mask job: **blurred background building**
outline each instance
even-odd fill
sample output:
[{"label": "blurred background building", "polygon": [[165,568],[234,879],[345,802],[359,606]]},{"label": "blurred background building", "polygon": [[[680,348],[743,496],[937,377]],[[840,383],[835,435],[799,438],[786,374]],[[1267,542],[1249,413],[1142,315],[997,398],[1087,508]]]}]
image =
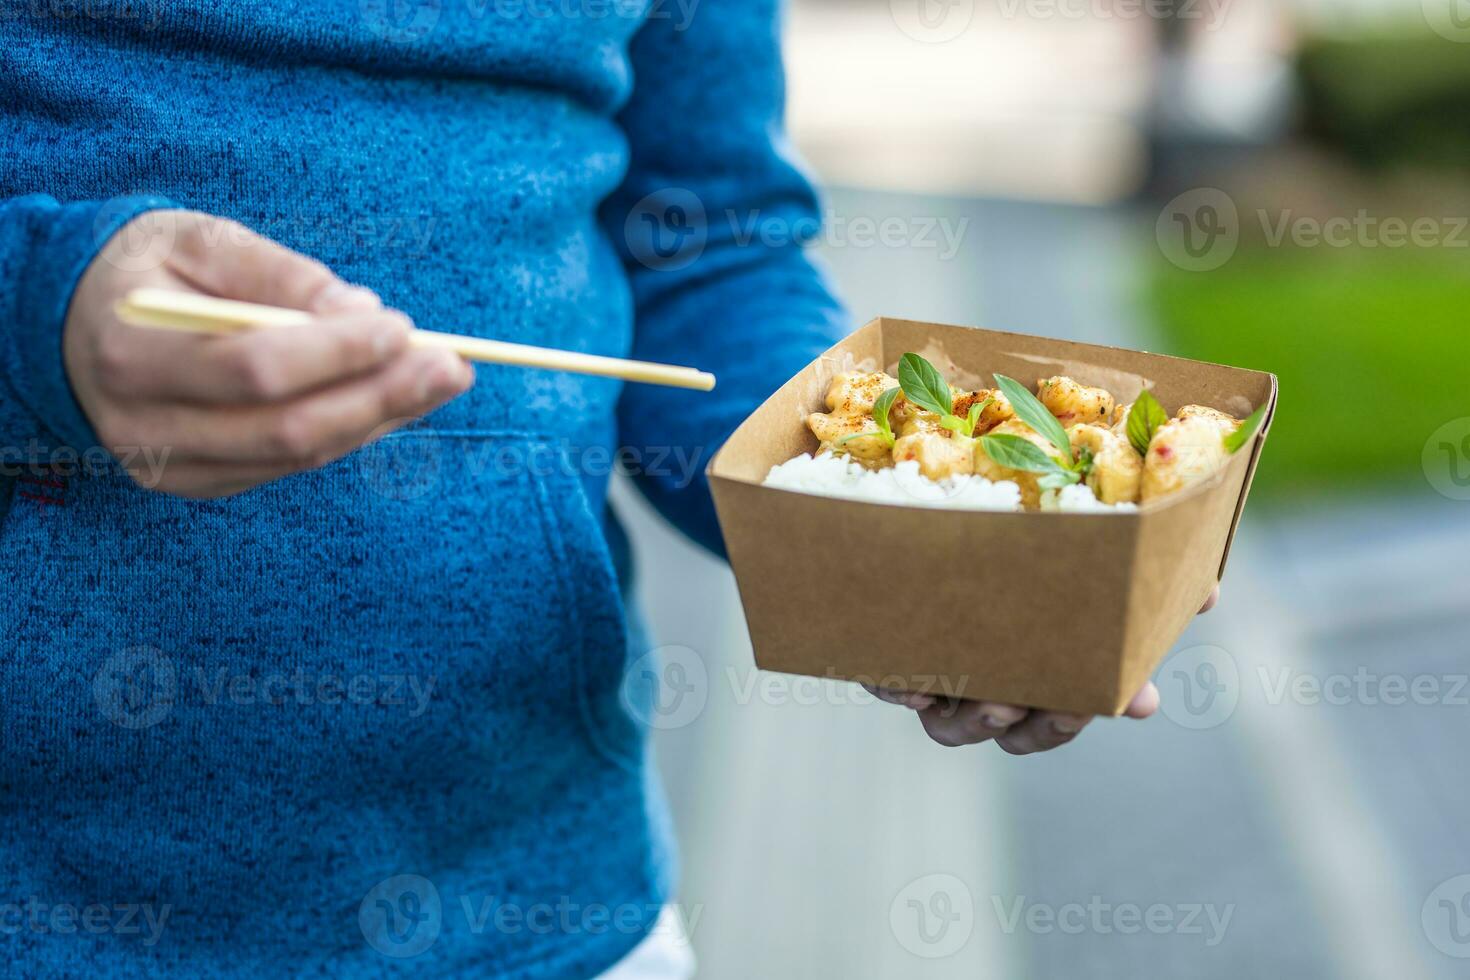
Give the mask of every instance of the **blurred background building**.
[{"label": "blurred background building", "polygon": [[1017,760],[991,746],[950,751],[928,743],[915,719],[848,686],[756,674],[730,573],[670,533],[624,485],[616,498],[639,544],[645,604],[665,653],[694,670],[698,706],[663,723],[656,737],[683,850],[682,904],[707,978],[1139,977],[1450,978],[1470,975],[1470,786],[1463,759],[1470,736],[1470,383],[1470,181],[1470,3],[1459,0],[795,0],[786,28],[792,138],[828,190],[821,250],[858,323],[880,314],[1019,330],[1180,354],[1277,372],[1282,400],[1219,610],[1197,621],[1157,675],[1165,710],[1148,722],[1097,721],[1073,746]]}]

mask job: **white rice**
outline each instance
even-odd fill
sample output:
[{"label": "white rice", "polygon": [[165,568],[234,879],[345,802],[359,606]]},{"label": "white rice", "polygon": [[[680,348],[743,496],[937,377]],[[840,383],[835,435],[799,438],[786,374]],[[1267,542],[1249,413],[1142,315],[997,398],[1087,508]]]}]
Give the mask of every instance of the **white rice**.
[{"label": "white rice", "polygon": [[[772,468],[763,485],[810,494],[884,504],[967,510],[998,511],[1022,511],[1020,488],[1012,481],[993,482],[977,475],[958,475],[936,482],[922,475],[917,462],[905,461],[881,470],[870,470],[844,456],[824,452],[816,457],[805,453]],[[1070,512],[1135,510],[1134,504],[1107,505],[1099,502],[1086,485],[1074,485],[1043,496],[1043,509]]]},{"label": "white rice", "polygon": [[1042,510],[1053,510],[1063,512],[1116,512],[1137,511],[1137,505],[1133,503],[1106,504],[1098,500],[1090,488],[1083,484],[1073,484],[1054,492],[1042,492],[1040,504]]},{"label": "white rice", "polygon": [[825,452],[814,458],[809,454],[803,454],[772,468],[763,485],[812,494],[886,504],[970,510],[1011,511],[1020,510],[1020,490],[1014,482],[993,482],[978,476],[955,476],[936,483],[921,474],[917,461],[905,461],[884,469],[870,470],[847,458]]}]

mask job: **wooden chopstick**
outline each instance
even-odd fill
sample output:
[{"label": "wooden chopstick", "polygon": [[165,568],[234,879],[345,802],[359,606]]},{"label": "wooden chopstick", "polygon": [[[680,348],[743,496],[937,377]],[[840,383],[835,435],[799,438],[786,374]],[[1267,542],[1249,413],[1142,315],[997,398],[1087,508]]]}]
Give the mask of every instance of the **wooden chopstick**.
[{"label": "wooden chopstick", "polygon": [[[415,330],[410,338],[413,345],[451,350],[469,360],[618,378],[628,381],[708,391],[717,383],[713,374],[686,367],[602,356],[426,330]],[[132,289],[114,308],[122,322],[141,327],[199,333],[231,333],[254,328],[299,327],[309,325],[314,317],[302,311],[222,299],[161,288]]]}]

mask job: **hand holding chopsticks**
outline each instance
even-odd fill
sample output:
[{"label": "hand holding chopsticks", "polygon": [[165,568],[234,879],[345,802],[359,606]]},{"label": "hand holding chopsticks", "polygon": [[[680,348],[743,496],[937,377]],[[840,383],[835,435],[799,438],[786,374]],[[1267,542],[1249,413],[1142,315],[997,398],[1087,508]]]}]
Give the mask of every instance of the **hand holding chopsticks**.
[{"label": "hand holding chopsticks", "polygon": [[[415,330],[410,336],[411,346],[447,349],[469,360],[618,378],[629,381],[707,391],[715,386],[715,376],[697,369],[560,350],[454,334]],[[114,307],[119,318],[132,326],[200,333],[229,333],[258,328],[307,328],[314,317],[302,311],[235,301],[167,289],[141,288],[132,290]]]}]

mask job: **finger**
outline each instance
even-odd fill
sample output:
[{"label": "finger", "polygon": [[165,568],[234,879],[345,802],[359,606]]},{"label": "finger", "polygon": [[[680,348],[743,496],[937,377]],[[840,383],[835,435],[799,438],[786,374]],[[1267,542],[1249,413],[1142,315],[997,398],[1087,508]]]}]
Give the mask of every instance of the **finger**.
[{"label": "finger", "polygon": [[1160,694],[1154,683],[1150,681],[1136,694],[1124,712],[1125,717],[1137,719],[1143,719],[1149,717],[1158,709],[1160,702]]},{"label": "finger", "polygon": [[1014,755],[1023,755],[1052,749],[1071,741],[1091,721],[1091,716],[1054,712],[1039,711],[1031,713],[1023,722],[996,739],[1004,751]]},{"label": "finger", "polygon": [[109,358],[99,378],[110,393],[129,397],[211,404],[256,405],[286,400],[317,388],[364,374],[398,357],[408,345],[412,325],[401,313],[376,310],[369,312],[340,312],[299,327],[261,328],[227,336],[203,337],[119,326],[120,336],[112,342],[126,344],[126,350]]},{"label": "finger", "polygon": [[170,269],[207,293],[225,298],[312,311],[319,300],[331,297],[328,290],[343,283],[326,265],[264,237],[234,221],[213,216],[189,214],[183,218],[168,264]]},{"label": "finger", "polygon": [[261,407],[201,409],[188,406],[164,406],[165,420],[139,419],[135,426],[147,434],[143,444],[169,447],[177,460],[243,464],[283,464],[288,470],[317,467],[357,447],[384,424],[397,419],[424,414],[466,390],[473,382],[473,370],[453,353],[437,350],[409,350],[379,372],[334,386],[285,403]]},{"label": "finger", "polygon": [[975,744],[998,737],[1025,718],[1028,709],[992,702],[959,701],[952,699],[945,699],[919,713],[920,721],[929,737],[937,743],[948,747]]},{"label": "finger", "polygon": [[1218,602],[1220,593],[1220,589],[1217,583],[1199,611],[1200,615],[1209,612]]},{"label": "finger", "polygon": [[922,710],[934,704],[936,699],[931,695],[873,686],[868,684],[862,684],[863,688],[878,699],[888,703],[917,710]]}]

